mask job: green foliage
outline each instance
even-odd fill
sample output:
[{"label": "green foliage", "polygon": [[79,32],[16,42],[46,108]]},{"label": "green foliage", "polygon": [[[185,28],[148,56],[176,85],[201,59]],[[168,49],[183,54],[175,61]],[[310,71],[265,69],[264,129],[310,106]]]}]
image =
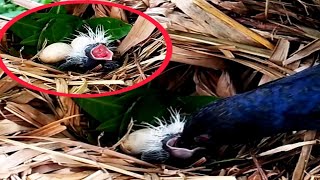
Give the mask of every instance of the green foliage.
[{"label": "green foliage", "polygon": [[100,24],[104,27],[105,30],[108,30],[107,33],[112,36],[111,40],[116,40],[122,38],[127,35],[131,28],[131,25],[124,23],[120,20],[108,17],[103,17],[101,18],[89,19],[85,21],[91,28],[95,27]]},{"label": "green foliage", "polygon": [[89,113],[92,117],[101,122],[102,122],[107,119],[111,119],[115,117],[124,112],[123,107],[121,104],[115,102],[116,98],[117,97],[111,96],[106,96],[108,97],[94,98],[79,98],[75,99],[75,102],[85,111]]},{"label": "green foliage", "polygon": [[177,97],[176,101],[179,106],[186,112],[193,112],[197,110],[203,106],[208,104],[218,99],[216,98],[218,97],[210,96],[184,96],[182,97]]},{"label": "green foliage", "polygon": [[[80,18],[71,15],[65,14],[65,10],[60,10],[64,7],[54,7],[47,13],[34,13],[27,16],[21,19],[9,28],[13,33],[21,39],[20,44],[26,46],[26,49],[33,49],[32,53],[34,54],[37,53],[37,50],[41,49],[43,43],[46,39],[49,44],[60,41],[70,37],[74,31],[79,26],[83,23]],[[62,14],[55,14],[60,13]]]},{"label": "green foliage", "polygon": [[[0,15],[5,17],[12,18],[27,10],[23,7],[21,7],[17,5],[13,4],[11,0],[0,0]],[[34,1],[43,4],[48,4],[54,1],[50,0],[32,0]]]},{"label": "green foliage", "polygon": [[168,119],[170,115],[168,109],[171,107],[175,109],[181,109],[181,113],[192,113],[205,105],[216,100],[216,98],[209,96],[191,96],[175,97],[165,92],[149,88],[144,86],[120,95],[96,98],[77,98],[73,100],[87,113],[93,117],[95,121],[99,121],[100,123],[96,130],[112,133],[118,133],[118,139],[126,132],[130,120],[133,119],[137,125],[142,122],[155,123],[155,117]]},{"label": "green foliage", "polygon": [[101,24],[107,31],[107,33],[111,35],[114,41],[127,35],[131,28],[131,25],[123,22],[123,21],[107,17],[92,19],[83,20],[79,17],[67,14],[66,9],[62,6],[57,6],[52,8],[48,12],[34,13],[29,15],[21,19],[9,28],[13,33],[21,39],[20,44],[21,45],[26,47],[23,49],[29,50],[30,53],[35,54],[42,48],[43,43],[47,40],[47,43],[50,44],[57,42],[65,41],[70,38],[79,31],[86,32],[83,27],[84,23],[88,25],[92,28],[95,29],[97,25]]}]

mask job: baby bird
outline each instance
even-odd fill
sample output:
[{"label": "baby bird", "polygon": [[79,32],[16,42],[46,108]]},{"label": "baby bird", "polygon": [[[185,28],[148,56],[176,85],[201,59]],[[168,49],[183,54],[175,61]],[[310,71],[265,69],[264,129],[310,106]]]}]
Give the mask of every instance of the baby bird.
[{"label": "baby bird", "polygon": [[[87,33],[79,32],[79,34],[72,40],[70,45],[63,43],[55,43],[50,45],[44,49],[42,54],[40,54],[40,59],[44,62],[46,62],[46,58],[48,57],[52,59],[57,57],[57,61],[52,62],[57,62],[63,60],[58,64],[58,69],[64,71],[72,71],[82,73],[93,69],[99,65],[103,65],[102,66],[103,71],[111,71],[121,66],[121,62],[114,58],[114,52],[116,51],[116,47],[112,46],[116,43],[110,41],[111,36],[107,36],[105,31],[102,25],[98,25],[94,32],[89,26],[85,25],[84,27]],[[51,55],[46,55],[45,53],[49,54]]]}]

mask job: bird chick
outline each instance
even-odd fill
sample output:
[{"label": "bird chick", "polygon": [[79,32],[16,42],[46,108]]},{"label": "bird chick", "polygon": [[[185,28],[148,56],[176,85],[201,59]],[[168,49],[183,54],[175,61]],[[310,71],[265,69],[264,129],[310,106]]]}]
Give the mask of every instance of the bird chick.
[{"label": "bird chick", "polygon": [[[98,25],[94,32],[90,27],[86,25],[84,27],[87,32],[88,33],[78,32],[79,34],[72,40],[70,45],[65,43],[55,43],[50,45],[43,50],[40,55],[40,59],[44,62],[51,62],[55,63],[61,60],[64,60],[57,68],[63,71],[72,71],[82,73],[93,69],[99,65],[102,65],[102,70],[108,72],[113,70],[121,66],[121,63],[114,56],[116,49],[113,45],[115,43],[110,41],[111,36],[107,36],[105,31],[102,25]],[[55,50],[51,51],[53,47]]]},{"label": "bird chick", "polygon": [[66,62],[57,67],[62,70],[72,70],[84,72],[90,70],[94,68],[100,64],[103,65],[103,71],[111,71],[121,66],[121,62],[113,59],[114,52],[116,48],[111,46],[112,45],[110,40],[111,36],[106,36],[106,32],[102,25],[98,25],[95,32],[88,26],[83,26],[87,31],[87,33],[80,32],[76,37],[71,43],[72,50],[66,59]]},{"label": "bird chick", "polygon": [[[164,120],[156,118],[157,122],[156,126],[146,123],[141,126],[146,127],[138,130],[132,133],[122,142],[120,146],[123,151],[129,154],[134,155],[140,155],[142,160],[154,163],[162,163],[167,161],[170,157],[170,153],[174,153],[178,151],[178,148],[170,148],[174,143],[172,138],[177,137],[181,133],[184,126],[185,121],[184,117],[182,117],[178,111],[171,109],[170,112],[170,118],[168,123]],[[183,149],[183,151],[186,150],[186,152],[181,152],[181,154],[186,153],[190,154],[192,150]],[[173,151],[169,150],[173,149]]]}]

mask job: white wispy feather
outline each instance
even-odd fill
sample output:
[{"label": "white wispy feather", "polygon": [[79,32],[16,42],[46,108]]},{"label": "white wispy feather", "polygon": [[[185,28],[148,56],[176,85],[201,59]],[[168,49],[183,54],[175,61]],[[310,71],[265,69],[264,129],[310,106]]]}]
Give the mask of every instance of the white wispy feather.
[{"label": "white wispy feather", "polygon": [[147,123],[143,123],[143,126],[151,130],[151,132],[149,136],[145,137],[144,141],[145,141],[146,145],[142,147],[142,151],[144,152],[151,151],[157,151],[162,149],[162,143],[161,141],[169,135],[172,134],[180,134],[183,130],[185,122],[185,118],[180,116],[180,111],[175,110],[171,108],[169,109],[170,115],[169,123],[164,120],[165,119],[161,120],[160,118],[154,117],[157,121],[156,126]]}]

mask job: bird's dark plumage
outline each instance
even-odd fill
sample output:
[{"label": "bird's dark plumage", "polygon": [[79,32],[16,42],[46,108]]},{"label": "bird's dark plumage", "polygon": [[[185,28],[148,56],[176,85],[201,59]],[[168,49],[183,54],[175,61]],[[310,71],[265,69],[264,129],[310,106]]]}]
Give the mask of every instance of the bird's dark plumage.
[{"label": "bird's dark plumage", "polygon": [[320,66],[318,65],[295,74],[263,85],[254,90],[216,101],[208,105],[189,117],[185,125],[184,129],[178,142],[178,147],[183,147],[190,148],[194,146],[203,146],[208,147],[216,145],[247,142],[247,140],[272,135],[276,133],[297,130],[315,130],[320,129]]}]

